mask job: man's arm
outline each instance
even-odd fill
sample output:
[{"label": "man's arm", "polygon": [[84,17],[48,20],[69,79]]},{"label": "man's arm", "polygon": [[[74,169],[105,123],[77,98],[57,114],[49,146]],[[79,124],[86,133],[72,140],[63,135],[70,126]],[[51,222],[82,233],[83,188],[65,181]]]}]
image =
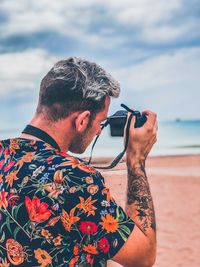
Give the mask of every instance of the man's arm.
[{"label": "man's arm", "polygon": [[126,155],[128,179],[126,207],[126,212],[134,221],[136,225],[133,231],[124,245],[114,257],[113,260],[127,267],[149,267],[154,264],[156,255],[156,223],[153,202],[145,169],[145,161],[148,154],[156,140],[157,125],[156,116],[153,112],[147,111],[146,112],[148,119],[144,126],[139,129],[133,129],[134,121],[131,123],[129,144]]}]

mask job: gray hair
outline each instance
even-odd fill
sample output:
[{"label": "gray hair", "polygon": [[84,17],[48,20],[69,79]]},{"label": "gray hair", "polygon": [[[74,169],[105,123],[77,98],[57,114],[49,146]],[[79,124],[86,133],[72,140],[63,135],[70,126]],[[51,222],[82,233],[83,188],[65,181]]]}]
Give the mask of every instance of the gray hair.
[{"label": "gray hair", "polygon": [[55,121],[61,118],[66,118],[69,114],[78,110],[89,110],[96,114],[103,109],[106,96],[118,97],[120,92],[120,85],[110,74],[97,64],[78,57],[71,57],[67,59],[57,62],[42,80],[40,88],[40,92],[39,101],[37,109],[37,113],[45,113],[49,120]]}]

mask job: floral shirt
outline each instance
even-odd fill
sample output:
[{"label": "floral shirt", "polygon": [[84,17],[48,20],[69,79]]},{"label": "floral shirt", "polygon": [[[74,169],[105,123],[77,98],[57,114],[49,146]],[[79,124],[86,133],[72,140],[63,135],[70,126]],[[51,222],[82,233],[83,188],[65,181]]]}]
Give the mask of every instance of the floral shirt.
[{"label": "floral shirt", "polygon": [[59,267],[64,266],[74,267],[95,266],[106,266],[106,261],[114,256],[124,244],[134,227],[134,223],[116,203],[104,183],[104,179],[98,171],[80,159],[71,156],[65,152],[61,152],[42,141],[31,140],[20,138],[14,138],[0,141],[0,267],[23,266]]}]

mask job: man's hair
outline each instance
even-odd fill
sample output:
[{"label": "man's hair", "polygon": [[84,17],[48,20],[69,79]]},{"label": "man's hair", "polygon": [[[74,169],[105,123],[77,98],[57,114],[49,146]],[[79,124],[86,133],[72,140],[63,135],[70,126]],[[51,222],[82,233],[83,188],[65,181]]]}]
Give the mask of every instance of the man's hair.
[{"label": "man's hair", "polygon": [[35,114],[43,114],[45,118],[52,122],[55,122],[60,119],[65,118],[74,112],[87,110],[91,111],[90,122],[94,119],[97,113],[101,111],[104,107],[106,96],[118,97],[120,92],[120,87],[118,82],[111,77],[111,75],[98,65],[83,59],[75,57],[71,57],[67,59],[57,62],[41,81],[39,99],[38,106]]}]

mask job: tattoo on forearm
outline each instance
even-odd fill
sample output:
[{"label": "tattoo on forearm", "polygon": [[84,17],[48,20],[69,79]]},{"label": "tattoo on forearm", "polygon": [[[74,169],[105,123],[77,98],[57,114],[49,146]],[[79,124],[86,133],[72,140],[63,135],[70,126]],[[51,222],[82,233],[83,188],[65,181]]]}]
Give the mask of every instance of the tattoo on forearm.
[{"label": "tattoo on forearm", "polygon": [[150,226],[155,232],[156,228],[156,225],[154,209],[153,202],[149,187],[148,181],[146,176],[144,163],[141,163],[139,168],[134,169],[128,168],[128,180],[127,201],[128,208],[130,211],[132,204],[133,206],[133,210],[135,210],[137,219],[141,222],[140,227],[143,232],[145,232]]}]

